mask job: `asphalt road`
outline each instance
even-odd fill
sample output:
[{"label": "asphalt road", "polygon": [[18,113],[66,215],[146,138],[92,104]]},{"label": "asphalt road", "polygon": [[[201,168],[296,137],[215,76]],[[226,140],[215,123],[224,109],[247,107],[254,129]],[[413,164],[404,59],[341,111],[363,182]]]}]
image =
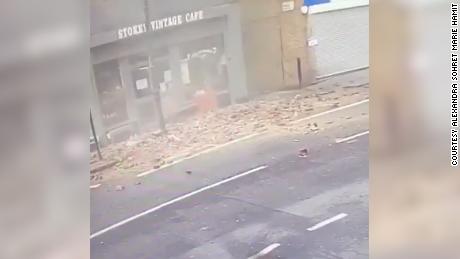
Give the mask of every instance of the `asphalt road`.
[{"label": "asphalt road", "polygon": [[[368,258],[368,134],[368,102],[357,106],[298,123],[317,123],[322,130],[315,134],[279,133],[260,136],[184,162],[158,172],[123,183],[126,189],[116,192],[114,186],[121,183],[114,182],[91,191],[91,258],[153,258],[157,259],[182,258],[247,258],[259,254],[267,254],[258,258],[351,258],[355,259]],[[298,156],[298,151],[306,147],[310,154],[305,158]]]}]

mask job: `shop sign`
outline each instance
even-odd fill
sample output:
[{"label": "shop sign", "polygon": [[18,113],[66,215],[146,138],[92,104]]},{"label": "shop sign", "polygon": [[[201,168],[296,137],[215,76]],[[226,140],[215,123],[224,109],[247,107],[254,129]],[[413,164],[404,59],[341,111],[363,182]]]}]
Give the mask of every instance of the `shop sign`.
[{"label": "shop sign", "polygon": [[172,27],[178,26],[189,23],[198,21],[204,19],[204,13],[203,9],[198,11],[188,12],[189,13],[176,15],[150,21],[148,25],[144,23],[134,25],[118,29],[118,39],[123,39],[142,34],[147,32],[147,26],[150,26],[151,31],[157,31]]}]

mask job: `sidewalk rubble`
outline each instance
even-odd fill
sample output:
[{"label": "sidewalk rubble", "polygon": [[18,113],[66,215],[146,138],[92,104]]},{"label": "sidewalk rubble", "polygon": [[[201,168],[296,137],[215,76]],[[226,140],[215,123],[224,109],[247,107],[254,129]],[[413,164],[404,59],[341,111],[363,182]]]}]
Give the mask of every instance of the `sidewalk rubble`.
[{"label": "sidewalk rubble", "polygon": [[[112,178],[128,173],[140,173],[148,170],[160,168],[177,160],[191,156],[201,151],[256,133],[277,130],[302,130],[311,132],[318,131],[317,126],[305,123],[294,127],[292,122],[310,115],[368,98],[369,90],[367,84],[356,88],[348,85],[337,86],[332,90],[315,86],[307,87],[301,90],[273,93],[255,99],[246,103],[233,105],[203,114],[198,114],[181,123],[167,124],[167,134],[148,133],[133,137],[124,142],[108,146],[102,150],[107,163],[114,163],[113,167],[97,172],[105,177],[96,177],[92,174],[91,180]],[[96,159],[95,153],[91,159]]]}]

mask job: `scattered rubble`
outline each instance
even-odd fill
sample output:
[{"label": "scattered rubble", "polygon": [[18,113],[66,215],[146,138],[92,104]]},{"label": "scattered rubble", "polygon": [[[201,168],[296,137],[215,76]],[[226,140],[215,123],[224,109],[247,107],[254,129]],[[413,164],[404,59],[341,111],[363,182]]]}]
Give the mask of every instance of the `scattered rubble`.
[{"label": "scattered rubble", "polygon": [[200,231],[206,231],[210,228],[206,226],[201,228],[200,227]]},{"label": "scattered rubble", "polygon": [[125,187],[121,185],[117,185],[115,188],[116,191],[122,191],[126,188]]},{"label": "scattered rubble", "polygon": [[[191,117],[180,123],[168,123],[167,128],[167,134],[159,134],[157,131],[134,136],[127,141],[105,147],[102,151],[105,161],[110,165],[102,169],[112,175],[128,173],[138,173],[148,170],[157,169],[181,159],[192,156],[199,152],[251,134],[279,130],[291,132],[296,131],[306,134],[315,134],[321,130],[316,122],[312,124],[303,124],[293,127],[292,122],[313,114],[327,110],[331,107],[337,107],[362,100],[369,92],[365,91],[359,95],[352,95],[357,90],[340,87],[336,89],[323,89],[318,93],[313,89],[307,88],[291,93],[273,93],[253,100],[243,104],[237,104]],[[92,164],[91,173],[95,172]],[[93,176],[91,181],[97,181]],[[185,172],[190,175],[191,171]],[[92,159],[96,159],[93,154]]]},{"label": "scattered rubble", "polygon": [[110,160],[104,160],[100,161],[96,159],[92,159],[90,166],[90,173],[93,174],[105,170],[105,169],[113,167],[116,163],[116,161]]},{"label": "scattered rubble", "polygon": [[309,153],[307,148],[299,150],[299,154],[298,155],[299,157],[304,158],[308,157]]}]

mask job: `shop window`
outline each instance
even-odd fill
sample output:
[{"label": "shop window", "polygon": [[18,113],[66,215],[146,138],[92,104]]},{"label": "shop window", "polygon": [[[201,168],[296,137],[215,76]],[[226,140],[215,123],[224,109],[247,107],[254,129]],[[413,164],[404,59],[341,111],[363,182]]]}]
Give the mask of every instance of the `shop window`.
[{"label": "shop window", "polygon": [[149,81],[147,67],[141,67],[133,70],[133,85],[135,89],[135,93],[137,98],[140,98],[152,95],[153,94],[153,90]]},{"label": "shop window", "polygon": [[164,58],[152,58],[152,67],[150,68],[151,74],[151,78],[152,82],[150,82],[149,74],[148,69],[148,57],[144,57],[138,60],[132,71],[133,85],[135,89],[136,97],[141,98],[146,97],[154,95],[153,94],[154,87],[158,87],[160,91],[163,95],[167,93],[168,89],[170,89],[172,80],[171,76],[171,72],[167,63]]},{"label": "shop window", "polygon": [[206,89],[212,89],[220,94],[228,91],[228,80],[226,58],[223,38],[222,35],[216,35],[214,36],[208,37],[189,42],[185,45],[182,46],[182,57],[187,64],[188,68],[189,86],[192,97],[196,92]]},{"label": "shop window", "polygon": [[108,128],[115,127],[127,121],[128,117],[126,105],[125,93],[122,86],[120,76],[119,69],[117,61],[111,61],[100,64],[94,65],[94,70],[96,85],[100,102],[101,114],[104,125]]}]

